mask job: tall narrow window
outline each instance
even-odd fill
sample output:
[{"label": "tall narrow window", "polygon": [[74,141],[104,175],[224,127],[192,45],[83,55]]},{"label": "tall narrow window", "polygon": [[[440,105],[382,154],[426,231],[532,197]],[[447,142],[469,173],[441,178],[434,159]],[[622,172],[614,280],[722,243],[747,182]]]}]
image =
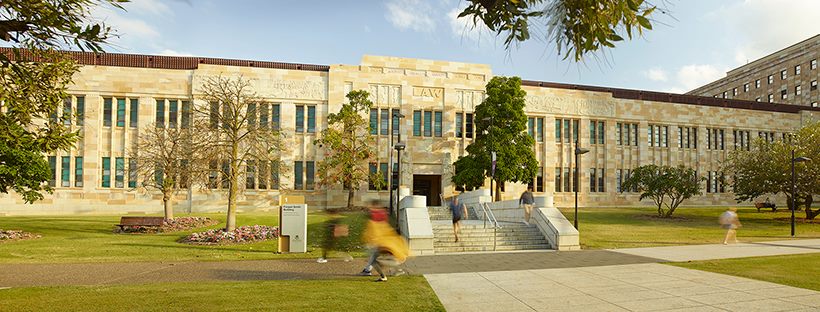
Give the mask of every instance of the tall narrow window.
[{"label": "tall narrow window", "polygon": [[[369,170],[370,176],[374,176],[378,171],[377,163],[369,163]],[[375,185],[373,180],[369,179],[368,178],[369,183],[368,184],[368,189],[371,190],[376,190],[376,185]]]},{"label": "tall narrow window", "polygon": [[564,143],[570,143],[571,133],[571,120],[565,119],[564,121],[563,119],[564,127]]},{"label": "tall narrow window", "polygon": [[300,161],[296,161],[295,163],[294,161],[294,190],[303,190],[304,188],[304,179],[303,170],[304,162]]},{"label": "tall narrow window", "polygon": [[71,125],[71,122],[73,118],[71,117],[72,111],[72,101],[71,97],[69,97],[63,100],[63,124],[67,127]]},{"label": "tall narrow window", "polygon": [[[137,168],[137,160],[134,158],[129,158],[128,177],[128,187],[131,188],[136,188],[137,184],[138,175]],[[215,168],[216,164],[214,161],[214,166]]]},{"label": "tall narrow window", "polygon": [[138,126],[138,111],[139,103],[138,99],[130,99],[129,118],[129,127],[133,128],[137,128]]},{"label": "tall narrow window", "polygon": [[544,178],[543,173],[544,169],[543,167],[539,167],[536,175],[535,192],[544,192]]},{"label": "tall narrow window", "polygon": [[270,112],[268,104],[264,103],[260,103],[258,108],[259,116],[259,127],[263,129],[268,129],[269,127],[269,112]]},{"label": "tall narrow window", "polygon": [[598,124],[598,144],[604,144],[605,140],[605,122],[603,121],[599,121]]},{"label": "tall narrow window", "polygon": [[632,124],[632,134],[633,138],[632,142],[634,146],[638,146],[638,125],[636,124]]},{"label": "tall narrow window", "polygon": [[268,168],[268,162],[264,161],[259,161],[258,164],[259,169],[258,167],[259,172],[258,177],[258,188],[261,189],[267,189],[267,182],[269,177]]},{"label": "tall narrow window", "polygon": [[316,107],[314,106],[308,106],[307,132],[310,133],[315,133],[316,131]]},{"label": "tall narrow window", "polygon": [[390,123],[389,114],[389,110],[387,109],[381,109],[380,116],[381,117],[380,122],[380,129],[379,134],[382,135],[388,135],[389,133],[389,121]]},{"label": "tall narrow window", "polygon": [[191,114],[192,114],[190,101],[182,101],[182,106],[181,127],[184,128],[189,128],[190,126]]},{"label": "tall narrow window", "polygon": [[210,105],[210,127],[211,129],[215,129],[219,127],[220,121],[219,108],[219,104],[216,102],[211,102]]},{"label": "tall narrow window", "polygon": [[80,96],[79,96],[75,99],[77,99],[76,111],[76,115],[77,125],[79,126],[83,126],[84,124],[84,97]]},{"label": "tall narrow window", "polygon": [[221,187],[222,189],[226,189],[230,186],[230,182],[229,177],[231,170],[229,163],[227,160],[223,160],[221,164]]},{"label": "tall narrow window", "polygon": [[590,126],[589,124],[590,130],[589,144],[596,144],[597,142],[597,122],[595,121],[590,121]]},{"label": "tall narrow window", "polygon": [[210,189],[214,189],[218,188],[217,180],[219,176],[218,165],[218,161],[212,159],[209,163],[208,185],[209,190]]},{"label": "tall narrow window", "polygon": [[115,187],[119,188],[123,188],[124,186],[125,167],[124,158],[120,157],[116,157],[118,158],[115,158]]},{"label": "tall narrow window", "polygon": [[597,183],[596,168],[590,168],[589,185],[590,186],[589,191],[592,192],[597,192]]},{"label": "tall narrow window", "polygon": [[119,127],[124,127],[125,125],[125,114],[126,106],[125,99],[123,98],[118,98],[117,101],[116,122],[116,126]]},{"label": "tall narrow window", "polygon": [[455,118],[455,137],[460,138],[464,137],[463,136],[463,113],[456,113]]},{"label": "tall narrow window", "polygon": [[271,161],[270,166],[270,188],[273,189],[279,189],[279,182],[280,184],[279,175],[279,162],[275,161]]},{"label": "tall narrow window", "polygon": [[295,132],[299,133],[303,133],[304,131],[304,123],[305,111],[305,107],[301,105],[298,105],[295,107],[296,109],[295,124]]},{"label": "tall narrow window", "polygon": [[110,187],[110,182],[111,168],[110,157],[103,157],[102,160],[102,181],[101,186],[106,188]]},{"label": "tall narrow window", "polygon": [[441,111],[437,111],[435,112],[434,113],[434,135],[437,137],[442,137],[443,134],[442,131],[443,116]]},{"label": "tall narrow window", "polygon": [[654,146],[653,141],[654,136],[653,135],[654,127],[651,125],[650,124],[647,128],[647,134],[648,134],[647,138],[648,146],[652,147]]},{"label": "tall narrow window", "polygon": [[256,103],[248,103],[247,108],[247,118],[246,118],[248,129],[253,129],[256,127],[257,117],[257,108]]},{"label": "tall narrow window", "polygon": [[373,135],[377,135],[378,133],[378,125],[379,127],[378,118],[378,109],[374,108],[370,110],[370,134]]},{"label": "tall narrow window", "polygon": [[178,117],[178,101],[176,100],[169,100],[169,116],[168,120],[169,128],[175,128],[177,127]]},{"label": "tall narrow window", "polygon": [[598,192],[605,192],[605,169],[603,168],[599,168],[598,179]]},{"label": "tall narrow window", "polygon": [[531,117],[529,119],[528,117],[528,122],[527,131],[529,136],[531,136],[535,141],[535,118]]},{"label": "tall narrow window", "polygon": [[278,131],[280,128],[280,104],[273,104],[271,107],[271,128]]},{"label": "tall narrow window", "polygon": [[74,176],[75,182],[75,187],[82,187],[83,185],[83,157],[75,157],[75,169],[74,173],[75,177]]},{"label": "tall narrow window", "polygon": [[621,193],[622,192],[622,188],[621,187],[623,178],[622,173],[622,169],[616,169],[615,174],[616,181],[615,182],[616,191],[617,193]]},{"label": "tall narrow window", "polygon": [[421,111],[418,111],[418,110],[413,112],[413,135],[416,136],[421,136],[421,129],[422,121],[421,119],[422,115]]},{"label": "tall narrow window", "polygon": [[427,137],[432,137],[432,112],[430,111],[424,111],[424,117],[423,121],[424,125],[424,136]]},{"label": "tall narrow window", "polygon": [[111,127],[112,125],[112,99],[110,98],[104,98],[103,103],[103,125],[106,127]]},{"label": "tall narrow window", "polygon": [[255,161],[251,160],[247,160],[246,163],[246,189],[255,189],[255,176],[256,172]]},{"label": "tall narrow window", "polygon": [[573,120],[572,122],[573,126],[572,135],[573,139],[573,143],[578,144],[579,130],[580,121],[578,120]]},{"label": "tall narrow window", "polygon": [[543,142],[544,134],[544,118],[542,117],[536,119],[536,141],[539,142]]},{"label": "tall narrow window", "polygon": [[561,119],[556,119],[555,122],[555,131],[554,129],[555,135],[555,141],[556,143],[560,143],[561,142],[562,134],[562,127],[561,123],[562,123]]},{"label": "tall narrow window", "polygon": [[572,180],[573,180],[570,174],[571,172],[571,168],[565,167],[564,170],[564,186],[563,191],[566,192],[571,192],[572,190],[571,186],[572,184]]},{"label": "tall narrow window", "polygon": [[314,166],[314,162],[312,161],[306,161],[305,164],[306,190],[314,190],[314,179],[315,175]]},{"label": "tall narrow window", "polygon": [[558,167],[555,168],[554,180],[555,192],[561,192],[562,190],[562,168]]},{"label": "tall narrow window", "polygon": [[155,117],[156,127],[159,128],[164,128],[165,120],[165,100],[163,99],[158,99],[160,100],[156,100],[156,113]]},{"label": "tall narrow window", "polygon": [[56,187],[56,173],[57,161],[56,156],[48,156],[48,160],[51,174],[50,177],[48,184],[51,187]]},{"label": "tall narrow window", "polygon": [[473,119],[473,115],[472,113],[468,113],[466,114],[465,115],[465,134],[466,138],[473,138],[474,128]]},{"label": "tall narrow window", "polygon": [[386,163],[380,163],[379,168],[381,174],[383,178],[383,182],[381,190],[387,190],[388,184],[388,175],[389,173],[388,168],[388,164]]},{"label": "tall narrow window", "polygon": [[391,116],[392,120],[392,134],[394,135],[398,135],[399,133],[399,124],[400,120],[399,116],[400,112],[398,109],[393,109],[392,112]]},{"label": "tall narrow window", "polygon": [[64,187],[69,187],[71,186],[70,179],[70,165],[71,161],[69,156],[63,156],[61,160],[61,186]]}]

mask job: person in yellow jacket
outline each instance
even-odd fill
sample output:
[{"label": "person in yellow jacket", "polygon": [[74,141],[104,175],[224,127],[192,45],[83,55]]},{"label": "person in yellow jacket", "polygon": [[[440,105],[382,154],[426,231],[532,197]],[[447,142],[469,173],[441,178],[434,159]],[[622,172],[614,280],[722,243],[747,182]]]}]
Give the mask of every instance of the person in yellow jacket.
[{"label": "person in yellow jacket", "polygon": [[404,263],[409,255],[409,248],[404,238],[397,234],[395,230],[387,220],[387,212],[383,209],[379,208],[370,210],[370,219],[367,224],[363,237],[364,242],[371,250],[370,264],[379,273],[379,277],[376,281],[380,282],[387,281],[385,271],[396,267]]}]

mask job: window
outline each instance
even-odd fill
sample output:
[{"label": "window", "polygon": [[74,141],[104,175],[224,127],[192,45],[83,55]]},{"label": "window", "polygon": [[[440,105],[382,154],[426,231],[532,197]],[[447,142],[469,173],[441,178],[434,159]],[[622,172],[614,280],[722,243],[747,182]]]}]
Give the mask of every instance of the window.
[{"label": "window", "polygon": [[733,130],[734,144],[734,149],[750,150],[750,146],[749,131],[743,130]]},{"label": "window", "polygon": [[267,189],[268,180],[269,176],[268,167],[268,162],[266,161],[258,161],[258,189]]},{"label": "window", "polygon": [[781,99],[787,99],[787,91],[788,90],[785,89],[781,90]]},{"label": "window", "polygon": [[424,136],[427,137],[432,137],[432,111],[424,111],[424,117],[423,121],[424,127]]},{"label": "window", "polygon": [[604,144],[605,132],[604,134],[605,128],[605,121],[596,121],[592,120],[594,121],[590,121],[590,144]]},{"label": "window", "polygon": [[169,100],[169,119],[168,124],[169,122],[169,128],[176,128],[177,126],[178,114],[178,101],[176,100]]},{"label": "window", "polygon": [[443,116],[441,111],[437,111],[435,112],[434,113],[434,119],[435,117],[434,124],[434,135],[437,137],[442,137],[442,118]]},{"label": "window", "polygon": [[534,191],[537,192],[544,192],[544,179],[543,172],[544,168],[539,166],[536,176],[535,186]]},{"label": "window", "polygon": [[781,73],[781,80],[783,80],[787,79],[787,70],[782,70]]},{"label": "window", "polygon": [[137,128],[138,126],[138,109],[139,103],[138,99],[130,99],[129,118],[129,127],[133,128]]},{"label": "window", "polygon": [[422,112],[417,110],[413,112],[413,135],[416,136],[421,136],[421,128],[422,122],[421,118],[422,116]]},{"label": "window", "polygon": [[562,190],[562,168],[558,167],[555,168],[554,180],[555,192],[561,192]]},{"label": "window", "polygon": [[814,80],[810,82],[810,91],[816,91],[818,88],[818,84],[817,80]]},{"label": "window", "polygon": [[756,79],[755,82],[755,86],[756,90],[758,88],[760,88],[761,82],[760,84],[760,79]]},{"label": "window", "polygon": [[774,95],[770,93],[769,95],[768,93],[768,103],[773,103],[774,101]]},{"label": "window", "polygon": [[817,61],[818,60],[814,59],[810,61],[810,69],[813,70],[817,69]]},{"label": "window", "polygon": [[278,131],[280,128],[280,104],[272,104],[271,107],[271,128],[274,130]]},{"label": "window", "polygon": [[56,186],[56,171],[57,161],[56,156],[48,156],[48,160],[51,173],[50,178],[48,184],[51,188]]},{"label": "window", "polygon": [[814,101],[816,102],[813,102],[811,103],[811,107],[818,107],[818,102]]},{"label": "window", "polygon": [[124,186],[125,166],[124,162],[124,158],[120,157],[116,157],[118,158],[115,158],[115,187],[119,188],[123,188]]},{"label": "window", "polygon": [[111,168],[110,157],[103,157],[102,160],[102,187],[110,187],[110,182]]},{"label": "window", "polygon": [[[190,101],[182,101],[182,113],[181,128],[189,128],[190,126],[190,122],[192,115],[191,105]],[[263,105],[265,104],[260,104],[260,108]],[[267,126],[267,122],[266,120],[266,125],[264,126]],[[266,104],[264,107],[267,108]]]},{"label": "window", "polygon": [[308,106],[307,109],[308,113],[307,124],[307,132],[310,133],[315,133],[316,131],[316,107],[314,106]]},{"label": "window", "polygon": [[761,102],[761,97],[756,97],[755,101],[757,102]]},{"label": "window", "polygon": [[63,120],[63,125],[67,127],[71,125],[72,104],[72,100],[70,97],[63,100],[63,110],[62,114]]},{"label": "window", "polygon": [[706,129],[707,133],[707,149],[712,150],[724,150],[724,129]]},{"label": "window", "polygon": [[389,133],[389,122],[390,124],[389,110],[387,109],[382,109],[381,112],[380,129],[380,134],[383,135],[388,135]]},{"label": "window", "polygon": [[720,172],[716,171],[708,171],[706,184],[706,193],[724,193],[725,191],[724,180],[723,176]]},{"label": "window", "polygon": [[304,187],[303,181],[304,177],[303,172],[303,167],[304,163],[301,161],[296,161],[294,164],[294,189],[297,190],[302,190]]},{"label": "window", "polygon": [[215,129],[219,126],[220,122],[219,105],[217,102],[211,102],[210,105],[210,117],[209,115],[210,123],[210,127],[211,129]]},{"label": "window", "polygon": [[631,169],[616,169],[616,191],[620,193],[627,192],[635,192],[638,190],[636,189],[627,189],[623,187],[623,183],[630,178],[631,174]]},{"label": "window", "polygon": [[[267,103],[259,103],[258,106],[257,111],[259,118],[259,127],[262,129],[268,129],[269,127],[269,116],[270,110]],[[185,102],[183,102],[183,111],[185,111]],[[183,124],[185,123],[183,118]],[[183,127],[185,127],[184,124]]]},{"label": "window", "polygon": [[560,143],[562,138],[562,123],[561,119],[556,119],[555,122],[555,141],[556,143]]},{"label": "window", "polygon": [[796,65],[794,68],[795,75],[800,75],[801,73],[801,65]]},{"label": "window", "polygon": [[571,169],[572,168],[565,167],[564,170],[564,186],[563,191],[566,192],[571,192],[572,178],[570,175]]},{"label": "window", "polygon": [[[370,176],[373,176],[378,173],[378,168],[377,163],[370,163],[369,166],[369,170]],[[368,179],[369,183],[368,184],[368,189],[371,190],[376,190],[376,187],[372,180]]]},{"label": "window", "polygon": [[163,99],[158,99],[160,100],[156,100],[156,115],[155,120],[157,129],[158,128],[162,128],[164,127],[165,119],[165,100]]},{"label": "window", "polygon": [[527,131],[528,135],[534,139],[535,137],[535,118],[529,116],[527,126]]},{"label": "window", "polygon": [[621,186],[623,181],[622,178],[622,169],[616,169],[615,174],[615,180],[616,178],[615,184],[617,194],[622,192],[622,190]]},{"label": "window", "polygon": [[630,146],[631,145],[637,146],[638,143],[637,138],[637,133],[638,129],[637,124],[625,123],[616,123],[616,134],[618,145]]},{"label": "window", "polygon": [[247,112],[246,117],[247,125],[248,129],[254,129],[257,125],[257,104],[255,103],[248,103],[247,106]]},{"label": "window", "polygon": [[473,114],[471,113],[466,113],[465,116],[465,134],[466,138],[473,138],[474,129],[473,118]]},{"label": "window", "polygon": [[544,118],[542,117],[540,118],[536,118],[536,141],[539,142],[543,142],[544,134]]},{"label": "window", "polygon": [[678,148],[687,149],[691,148],[693,149],[697,149],[697,128],[693,127],[678,127]]},{"label": "window", "polygon": [[271,161],[270,164],[270,189],[279,189],[279,163],[276,161]]},{"label": "window", "polygon": [[256,170],[255,161],[251,160],[247,160],[246,163],[246,189],[255,189],[256,187],[255,181],[256,179]]},{"label": "window", "polygon": [[733,88],[732,92],[733,98],[735,95],[736,97],[738,93],[738,89],[737,88]]},{"label": "window", "polygon": [[370,110],[370,134],[373,135],[377,135],[378,133],[378,109],[374,108]]},{"label": "window", "polygon": [[306,186],[306,190],[314,190],[314,177],[315,179],[314,162],[312,161],[306,161],[305,164]]},{"label": "window", "polygon": [[749,83],[745,83],[743,86],[744,92],[749,92],[750,88],[750,87]]},{"label": "window", "polygon": [[455,137],[460,138],[464,137],[463,136],[463,125],[464,127],[463,120],[463,113],[458,112],[460,113],[456,113],[455,118]]},{"label": "window", "polygon": [[767,142],[774,142],[775,138],[775,133],[773,132],[765,132],[762,131],[758,132],[758,137],[763,139]]},{"label": "window", "polygon": [[392,112],[392,134],[394,135],[398,135],[399,133],[399,125],[400,119],[399,117],[400,113],[399,109],[393,109]]},{"label": "window", "polygon": [[647,141],[650,147],[668,147],[668,126],[654,125],[649,125],[647,132],[648,134]]},{"label": "window", "polygon": [[137,184],[138,173],[137,170],[137,160],[133,158],[129,159],[128,183],[128,187],[131,188],[136,188]]},{"label": "window", "polygon": [[75,187],[82,187],[83,185],[83,157],[75,157],[75,169],[74,173],[75,177]]},{"label": "window", "polygon": [[589,192],[605,192],[604,184],[605,186],[605,170],[602,168],[591,168],[590,171],[590,180],[589,178],[590,187]]},{"label": "window", "polygon": [[[556,119],[556,143],[570,143],[572,142],[577,143],[578,137],[578,133],[580,121],[579,120],[565,119]],[[563,130],[558,129],[558,128],[561,123],[563,123]],[[561,135],[562,130],[563,132],[563,138]]]},{"label": "window", "polygon": [[77,96],[76,99],[76,123],[79,127],[84,125],[84,97],[82,96]]},{"label": "window", "polygon": [[104,98],[103,103],[103,125],[106,127],[111,127],[112,125],[112,99],[110,98]]},{"label": "window", "polygon": [[369,184],[369,190],[387,190],[388,176],[389,172],[388,171],[388,163],[370,163],[369,166],[370,175],[381,174],[383,178],[383,184],[381,188],[377,189],[375,185],[371,181]]},{"label": "window", "polygon": [[727,98],[727,93],[725,90],[722,94],[722,98],[725,98],[723,99]]},{"label": "window", "polygon": [[210,161],[209,162],[208,183],[208,188],[211,189],[215,189],[218,187],[217,183],[217,179],[219,174],[218,169],[218,163],[216,160],[212,160]]},{"label": "window", "polygon": [[802,91],[801,87],[802,86],[799,85],[795,86],[795,95],[797,96],[801,95]]},{"label": "window", "polygon": [[69,187],[71,186],[70,179],[70,164],[71,160],[69,156],[63,156],[61,160],[61,187]]},{"label": "window", "polygon": [[295,132],[299,133],[303,133],[304,131],[304,123],[305,111],[305,107],[301,105],[298,105],[294,108],[296,108],[295,123]]},{"label": "window", "polygon": [[767,80],[768,84],[773,84],[774,78],[773,80],[773,75],[768,75]]}]

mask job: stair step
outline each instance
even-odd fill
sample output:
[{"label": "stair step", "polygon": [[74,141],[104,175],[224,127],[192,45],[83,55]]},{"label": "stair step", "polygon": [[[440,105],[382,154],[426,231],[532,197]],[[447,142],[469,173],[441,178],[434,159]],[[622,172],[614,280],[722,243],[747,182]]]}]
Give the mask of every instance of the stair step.
[{"label": "stair step", "polygon": [[[449,247],[435,248],[436,253],[463,252],[493,251],[493,246],[484,246],[482,247]],[[545,245],[537,245],[515,246],[497,246],[494,251],[504,251],[527,250],[545,250],[550,249],[549,245],[543,244]]]},{"label": "stair step", "polygon": [[[434,241],[434,246],[483,246],[487,245],[492,246],[493,244],[493,239],[485,240],[480,240],[460,239],[458,243],[453,240],[445,241]],[[520,245],[543,244],[547,244],[547,241],[544,239],[518,239],[516,240],[500,240],[496,241],[496,245]]]}]

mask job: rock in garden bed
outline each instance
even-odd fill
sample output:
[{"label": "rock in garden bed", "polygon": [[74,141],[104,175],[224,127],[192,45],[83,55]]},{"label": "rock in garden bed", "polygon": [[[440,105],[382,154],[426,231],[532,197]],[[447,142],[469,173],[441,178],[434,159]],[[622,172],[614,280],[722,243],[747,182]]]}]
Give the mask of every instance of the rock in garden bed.
[{"label": "rock in garden bed", "polygon": [[236,228],[234,231],[227,232],[222,229],[214,229],[203,232],[194,233],[180,240],[181,243],[208,245],[225,244],[235,244],[255,242],[278,238],[279,234],[279,228],[275,227],[260,225],[255,225],[251,226],[244,226]]},{"label": "rock in garden bed", "polygon": [[165,233],[170,232],[184,231],[214,225],[218,223],[217,221],[206,217],[178,217],[171,220],[164,220],[162,226],[158,227],[134,226],[124,226],[121,228],[117,228],[113,231],[117,233],[156,233],[161,232]]},{"label": "rock in garden bed", "polygon": [[19,230],[4,230],[0,229],[0,242],[6,241],[19,240],[33,239],[42,237],[40,235],[34,234],[26,232]]}]

